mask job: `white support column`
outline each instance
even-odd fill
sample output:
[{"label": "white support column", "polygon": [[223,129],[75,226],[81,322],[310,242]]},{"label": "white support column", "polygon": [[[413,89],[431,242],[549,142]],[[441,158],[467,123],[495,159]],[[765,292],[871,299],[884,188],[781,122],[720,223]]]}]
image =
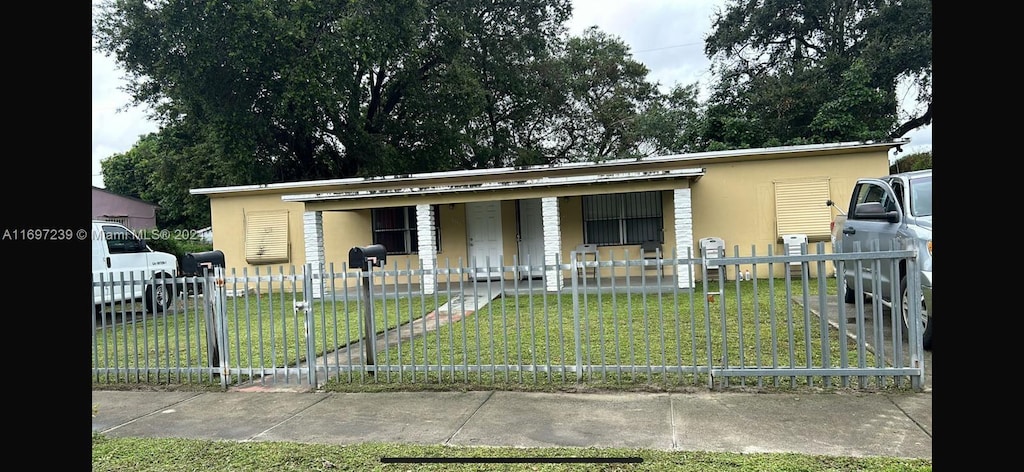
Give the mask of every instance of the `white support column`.
[{"label": "white support column", "polygon": [[[561,253],[560,215],[557,197],[543,197],[542,202],[542,218],[544,249],[544,263],[548,266],[552,266],[558,263],[558,257]],[[545,269],[546,291],[555,292],[562,290],[563,284],[561,273],[558,269]]]},{"label": "white support column", "polygon": [[423,272],[421,279],[421,288],[423,293],[428,295],[436,292],[436,279],[434,271],[436,266],[437,251],[434,221],[436,217],[433,210],[433,206],[428,204],[421,204],[416,206],[416,217],[418,244],[418,252],[420,268]]},{"label": "white support column", "polygon": [[305,211],[303,214],[303,231],[305,258],[306,263],[312,265],[313,278],[312,295],[314,299],[318,299],[322,297],[321,288],[321,277],[323,276],[325,261],[323,230],[322,212],[318,211]]},{"label": "white support column", "polygon": [[[675,243],[677,250],[677,257],[682,258],[687,256],[686,252],[688,247],[694,256],[698,250],[694,248],[692,207],[691,202],[691,188],[682,188],[673,190],[674,211]],[[678,288],[690,288],[694,285],[691,276],[692,265],[676,264],[675,271]]]}]

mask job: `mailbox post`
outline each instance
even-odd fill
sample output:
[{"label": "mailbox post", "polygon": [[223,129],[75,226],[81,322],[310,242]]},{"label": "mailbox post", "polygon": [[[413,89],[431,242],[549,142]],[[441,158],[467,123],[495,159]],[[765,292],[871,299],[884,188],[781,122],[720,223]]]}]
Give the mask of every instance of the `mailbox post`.
[{"label": "mailbox post", "polygon": [[192,253],[186,253],[181,262],[182,275],[188,277],[201,276],[205,278],[203,294],[205,302],[204,307],[209,362],[212,367],[220,367],[219,339],[217,327],[217,321],[223,308],[220,298],[224,287],[212,286],[216,284],[223,284],[223,275],[216,276],[216,268],[224,269],[225,265],[224,253],[219,250]]},{"label": "mailbox post", "polygon": [[[359,268],[362,272],[361,282],[362,286],[362,295],[364,306],[364,318],[363,323],[365,354],[365,366],[375,365],[375,334],[372,292],[372,266],[381,267],[386,263],[387,250],[383,245],[375,244],[363,247],[356,246],[349,250],[349,266]],[[375,376],[375,370],[371,370],[371,374]]]}]

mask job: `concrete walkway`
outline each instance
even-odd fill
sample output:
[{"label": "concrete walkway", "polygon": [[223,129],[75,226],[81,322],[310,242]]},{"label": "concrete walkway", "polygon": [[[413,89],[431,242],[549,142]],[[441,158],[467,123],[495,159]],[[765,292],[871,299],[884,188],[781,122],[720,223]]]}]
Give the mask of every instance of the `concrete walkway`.
[{"label": "concrete walkway", "polygon": [[[492,298],[478,295],[456,294],[440,307],[414,322],[408,323],[379,334],[375,337],[374,352],[380,353],[399,342],[406,342],[424,333],[438,329],[442,326],[459,321],[481,309],[494,298],[500,295],[496,293]],[[278,373],[258,378],[229,388],[234,391],[255,392],[287,391],[296,392],[310,391],[320,387],[327,378],[326,372],[332,367],[354,365],[362,366],[366,357],[366,345],[361,341],[356,341],[340,349],[317,358],[316,365],[323,370],[317,376],[319,385],[311,385],[309,379],[297,369],[292,373],[284,374]],[[308,363],[303,362],[299,367],[307,367]]]},{"label": "concrete walkway", "polygon": [[779,394],[711,392],[695,393],[541,393],[495,391],[358,393],[240,392],[161,392],[93,391],[92,398],[98,412],[92,421],[92,431],[112,437],[165,437],[245,441],[282,441],[342,445],[375,442],[454,446],[565,447],[617,447],[680,451],[702,451],[747,453],[780,452],[842,456],[874,456],[932,459],[932,393],[879,394],[841,393]]}]

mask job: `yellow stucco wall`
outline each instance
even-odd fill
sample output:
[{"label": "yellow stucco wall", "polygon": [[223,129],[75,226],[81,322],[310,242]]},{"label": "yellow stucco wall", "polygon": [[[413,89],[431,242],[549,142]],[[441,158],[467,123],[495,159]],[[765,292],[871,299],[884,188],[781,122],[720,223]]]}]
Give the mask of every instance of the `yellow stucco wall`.
[{"label": "yellow stucco wall", "polygon": [[[278,273],[278,265],[286,268],[291,265],[299,266],[305,263],[302,225],[303,205],[299,203],[287,203],[281,201],[280,195],[267,194],[269,195],[236,196],[229,198],[211,198],[211,222],[215,237],[214,247],[224,253],[227,270],[234,268],[239,274],[243,268],[248,268],[251,276],[258,266],[262,275],[273,266],[273,273]],[[283,264],[255,265],[247,263],[245,259],[245,214],[249,212],[271,210],[288,210],[289,254],[289,261]]]},{"label": "yellow stucco wall", "polygon": [[[706,175],[692,186],[694,245],[703,237],[716,236],[725,240],[728,255],[749,256],[753,254],[752,246],[756,247],[757,255],[767,255],[767,246],[773,246],[775,254],[782,254],[785,250],[776,233],[774,182],[780,180],[828,178],[830,186],[830,198],[844,207],[858,178],[888,175],[888,153],[866,153],[831,155],[753,162],[712,164],[706,165]],[[809,252],[815,252],[819,240],[808,240]],[[774,276],[781,276],[786,267],[777,267]],[[824,239],[826,253],[831,249],[828,241]],[[749,270],[751,266],[743,265],[739,270]],[[817,277],[817,271],[812,266],[811,274]],[[767,267],[759,266],[760,273]],[[733,276],[730,267],[729,278]]]},{"label": "yellow stucco wall", "polygon": [[[728,254],[732,255],[737,245],[741,256],[751,255],[751,246],[756,247],[757,255],[767,255],[767,246],[773,246],[777,255],[785,250],[775,234],[774,181],[787,179],[829,178],[832,199],[844,207],[857,178],[887,175],[888,171],[887,151],[875,149],[869,152],[805,155],[794,158],[722,162],[710,159],[674,167],[704,167],[704,175],[692,183],[687,179],[631,182],[599,185],[497,191],[490,198],[486,192],[441,196],[435,199],[414,195],[391,199],[388,204],[405,205],[431,201],[438,204],[441,238],[438,267],[455,267],[468,256],[465,221],[466,201],[500,198],[505,265],[512,265],[512,256],[518,253],[516,237],[516,199],[538,198],[558,194],[561,220],[562,260],[567,263],[573,250],[583,242],[582,194],[661,190],[664,221],[664,254],[671,255],[675,249],[675,233],[673,188],[691,187],[694,245],[701,237],[716,236],[725,239]],[[248,268],[251,275],[257,266],[246,263],[244,253],[244,213],[285,208],[289,213],[290,258],[288,263],[259,266],[260,272],[278,274],[282,265],[286,274],[293,264],[297,269],[305,262],[302,219],[306,204],[293,202],[283,202],[280,197],[304,192],[291,189],[210,195],[215,248],[224,252],[228,269]],[[372,243],[369,206],[381,206],[380,202],[367,204],[365,208],[333,211],[328,202],[313,202],[307,207],[323,210],[325,259],[338,270],[348,261],[349,248]],[[599,250],[602,259],[623,258],[627,249],[632,258],[639,255],[639,246],[603,246]],[[419,268],[417,255],[388,257],[388,268]],[[774,276],[780,276],[785,267],[778,267]],[[765,277],[765,266],[759,266],[760,276]],[[665,274],[672,275],[672,267],[667,267]],[[682,256],[686,248],[678,248]]]}]

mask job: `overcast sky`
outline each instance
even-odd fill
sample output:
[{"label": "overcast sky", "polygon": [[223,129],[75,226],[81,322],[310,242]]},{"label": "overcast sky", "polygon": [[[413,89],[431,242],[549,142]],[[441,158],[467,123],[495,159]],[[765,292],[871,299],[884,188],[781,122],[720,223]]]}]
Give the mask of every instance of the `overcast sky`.
[{"label": "overcast sky", "polygon": [[[596,26],[603,31],[619,37],[630,47],[635,59],[645,64],[650,71],[649,80],[659,82],[665,90],[673,85],[699,82],[702,90],[707,90],[709,62],[703,51],[703,39],[710,29],[712,13],[726,2],[722,0],[637,0],[626,2],[619,0],[574,0],[574,15],[568,24],[571,34],[577,35],[590,26]],[[129,107],[129,96],[121,90],[123,71],[117,67],[112,59],[95,52],[92,56],[92,185],[103,188],[100,161],[112,155],[130,150],[140,136],[157,130],[157,125],[146,118],[146,108]],[[931,151],[931,126],[910,132],[911,145],[903,148],[907,153]],[[913,94],[907,93],[906,98],[912,102]]]}]

